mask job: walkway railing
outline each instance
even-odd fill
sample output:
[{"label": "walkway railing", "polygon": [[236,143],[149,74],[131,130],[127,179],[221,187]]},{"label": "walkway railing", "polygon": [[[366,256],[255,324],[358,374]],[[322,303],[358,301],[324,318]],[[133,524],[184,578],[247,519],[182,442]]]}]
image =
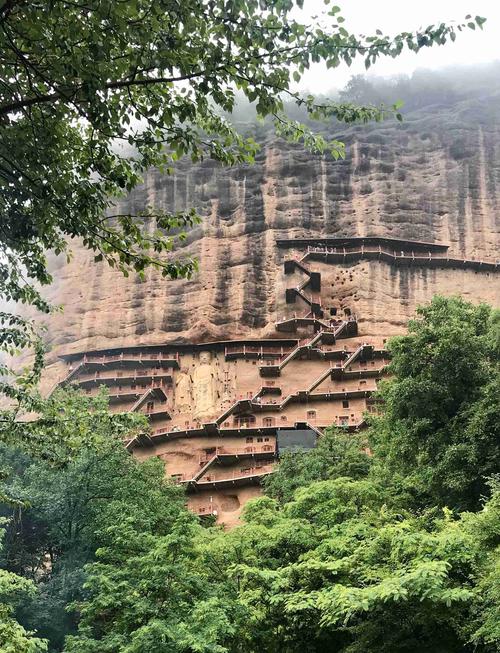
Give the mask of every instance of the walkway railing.
[{"label": "walkway railing", "polygon": [[264,466],[251,468],[247,470],[234,470],[229,473],[219,477],[208,474],[195,481],[198,484],[223,482],[251,477],[261,476],[266,475],[272,472],[274,468],[274,464]]},{"label": "walkway railing", "polygon": [[314,258],[319,255],[327,259],[332,258],[337,261],[367,258],[372,259],[384,259],[390,262],[396,262],[414,263],[420,265],[430,265],[434,262],[445,267],[462,267],[495,271],[500,270],[500,261],[488,261],[472,258],[456,258],[440,252],[430,252],[424,253],[405,250],[396,250],[378,245],[380,246],[365,246],[349,248],[323,247],[314,247],[308,246],[307,251],[303,258]]},{"label": "walkway railing", "polygon": [[85,354],[80,361],[83,363],[106,363],[126,361],[148,362],[161,361],[174,361],[178,363],[180,359],[179,352],[171,353],[164,352],[154,353],[148,353],[142,352],[134,353],[122,352],[118,354],[105,354],[99,355],[95,354]]},{"label": "walkway railing", "polygon": [[244,356],[254,354],[262,358],[267,355],[282,356],[292,349],[288,349],[283,347],[278,347],[238,345],[225,347],[225,356],[239,354]]},{"label": "walkway railing", "polygon": [[243,456],[243,457],[259,453],[267,453],[271,454],[275,452],[276,448],[274,444],[265,444],[263,445],[249,445],[245,447],[237,449],[229,449],[225,447],[216,447],[214,452],[201,456],[199,460],[200,465],[204,465],[220,456]]}]

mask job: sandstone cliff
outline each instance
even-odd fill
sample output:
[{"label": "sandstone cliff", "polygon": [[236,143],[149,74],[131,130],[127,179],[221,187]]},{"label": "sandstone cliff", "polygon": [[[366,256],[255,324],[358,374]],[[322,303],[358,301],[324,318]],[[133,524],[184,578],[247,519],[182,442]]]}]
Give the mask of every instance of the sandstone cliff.
[{"label": "sandstone cliff", "polygon": [[[299,236],[356,236],[377,235],[449,244],[450,255],[472,259],[498,260],[500,247],[500,95],[484,93],[480,98],[430,107],[407,114],[402,125],[393,121],[376,125],[324,128],[333,136],[345,139],[348,155],[343,162],[309,154],[274,138],[264,127],[255,128],[262,147],[254,166],[223,169],[210,161],[194,166],[182,161],[173,177],[162,176],[154,169],[121,207],[139,209],[151,204],[174,210],[195,205],[204,217],[203,223],[191,232],[181,250],[198,256],[201,272],[191,281],[166,281],[156,272],[148,272],[146,281],[123,277],[103,264],[94,264],[92,256],[75,245],[72,264],[53,261],[55,281],[49,292],[51,299],[64,305],[63,313],[50,317],[47,340],[50,346],[49,365],[62,353],[143,343],[202,342],[249,337],[276,337],[273,325],[283,308],[283,278],[275,239]],[[460,270],[398,270],[375,262],[362,262],[332,272],[342,293],[335,299],[355,307],[362,332],[374,335],[398,333],[418,302],[427,301],[435,293],[461,293],[468,299],[500,303],[499,275]],[[49,368],[48,379],[55,380],[57,373]]]}]

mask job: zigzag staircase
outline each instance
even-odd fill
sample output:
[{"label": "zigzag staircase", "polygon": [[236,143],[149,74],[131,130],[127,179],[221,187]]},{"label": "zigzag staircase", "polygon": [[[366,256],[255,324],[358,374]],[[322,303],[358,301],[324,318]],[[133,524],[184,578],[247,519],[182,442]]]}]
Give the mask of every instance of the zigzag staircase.
[{"label": "zigzag staircase", "polygon": [[[260,366],[260,375],[264,377],[271,377],[279,376],[281,372],[286,365],[297,357],[303,352],[312,350],[316,344],[324,338],[328,340],[332,344],[346,332],[350,324],[350,321],[342,321],[341,324],[334,328],[328,327],[317,332],[307,342],[299,341],[294,349],[289,353],[277,364],[274,362],[270,364]],[[321,350],[317,350],[320,356],[324,354]]]}]

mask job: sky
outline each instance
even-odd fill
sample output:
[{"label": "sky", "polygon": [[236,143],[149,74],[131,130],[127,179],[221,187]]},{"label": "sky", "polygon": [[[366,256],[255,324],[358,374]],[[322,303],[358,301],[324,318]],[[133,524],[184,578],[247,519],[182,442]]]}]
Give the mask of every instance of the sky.
[{"label": "sky", "polygon": [[[370,68],[370,74],[385,76],[411,73],[418,68],[435,69],[448,66],[490,62],[500,59],[500,0],[400,0],[332,0],[331,4],[340,6],[342,15],[345,19],[344,25],[348,31],[358,34],[373,34],[378,28],[385,34],[393,34],[403,31],[411,31],[438,22],[463,22],[466,14],[479,15],[488,19],[481,30],[467,30],[458,35],[454,43],[450,42],[444,46],[424,49],[417,54],[406,52],[396,59],[382,58]],[[319,93],[334,88],[342,88],[353,74],[365,73],[364,62],[360,59],[349,68],[344,66],[328,71],[324,65],[316,65],[305,74],[300,83],[300,88]],[[322,0],[304,0],[304,8],[299,17],[306,23],[311,16],[320,14],[325,8]]]}]

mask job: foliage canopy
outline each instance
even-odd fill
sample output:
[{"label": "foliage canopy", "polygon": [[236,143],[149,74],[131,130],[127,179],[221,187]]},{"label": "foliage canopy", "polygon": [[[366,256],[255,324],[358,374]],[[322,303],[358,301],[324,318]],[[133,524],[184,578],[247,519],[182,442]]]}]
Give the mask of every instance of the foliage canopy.
[{"label": "foliage canopy", "polygon": [[447,506],[458,510],[477,509],[488,490],[488,478],[497,473],[500,454],[500,362],[498,345],[499,313],[486,305],[475,306],[459,298],[446,298],[438,296],[428,305],[418,309],[416,318],[409,322],[407,335],[391,339],[389,347],[392,357],[391,370],[395,377],[386,384],[382,392],[385,408],[380,418],[372,418],[371,443],[388,477],[394,483],[399,478],[402,491],[407,491],[420,506]]},{"label": "foliage canopy", "polygon": [[[498,313],[483,305],[475,306],[456,298],[437,297],[410,322],[408,335],[391,340],[393,378],[379,389],[385,408],[359,436],[331,428],[312,451],[285,455],[278,469],[265,485],[266,495],[245,505],[243,524],[229,532],[202,524],[185,509],[182,490],[164,477],[162,462],[154,458],[142,463],[127,454],[120,440],[127,428],[144,427],[107,414],[105,395],[94,400],[67,392],[54,397],[38,428],[53,445],[54,456],[40,457],[40,450],[1,448],[0,459],[5,479],[5,542],[0,575],[0,606],[10,623],[8,637],[42,650],[44,637],[52,653],[137,653],[163,651],[170,653],[315,653],[327,650],[336,653],[413,653],[494,653],[499,650],[500,489],[498,483],[498,394],[490,387],[499,365]],[[14,596],[1,594],[3,577],[26,593],[22,607]],[[368,439],[373,454],[365,452]],[[71,415],[71,429],[64,419]]]}]

